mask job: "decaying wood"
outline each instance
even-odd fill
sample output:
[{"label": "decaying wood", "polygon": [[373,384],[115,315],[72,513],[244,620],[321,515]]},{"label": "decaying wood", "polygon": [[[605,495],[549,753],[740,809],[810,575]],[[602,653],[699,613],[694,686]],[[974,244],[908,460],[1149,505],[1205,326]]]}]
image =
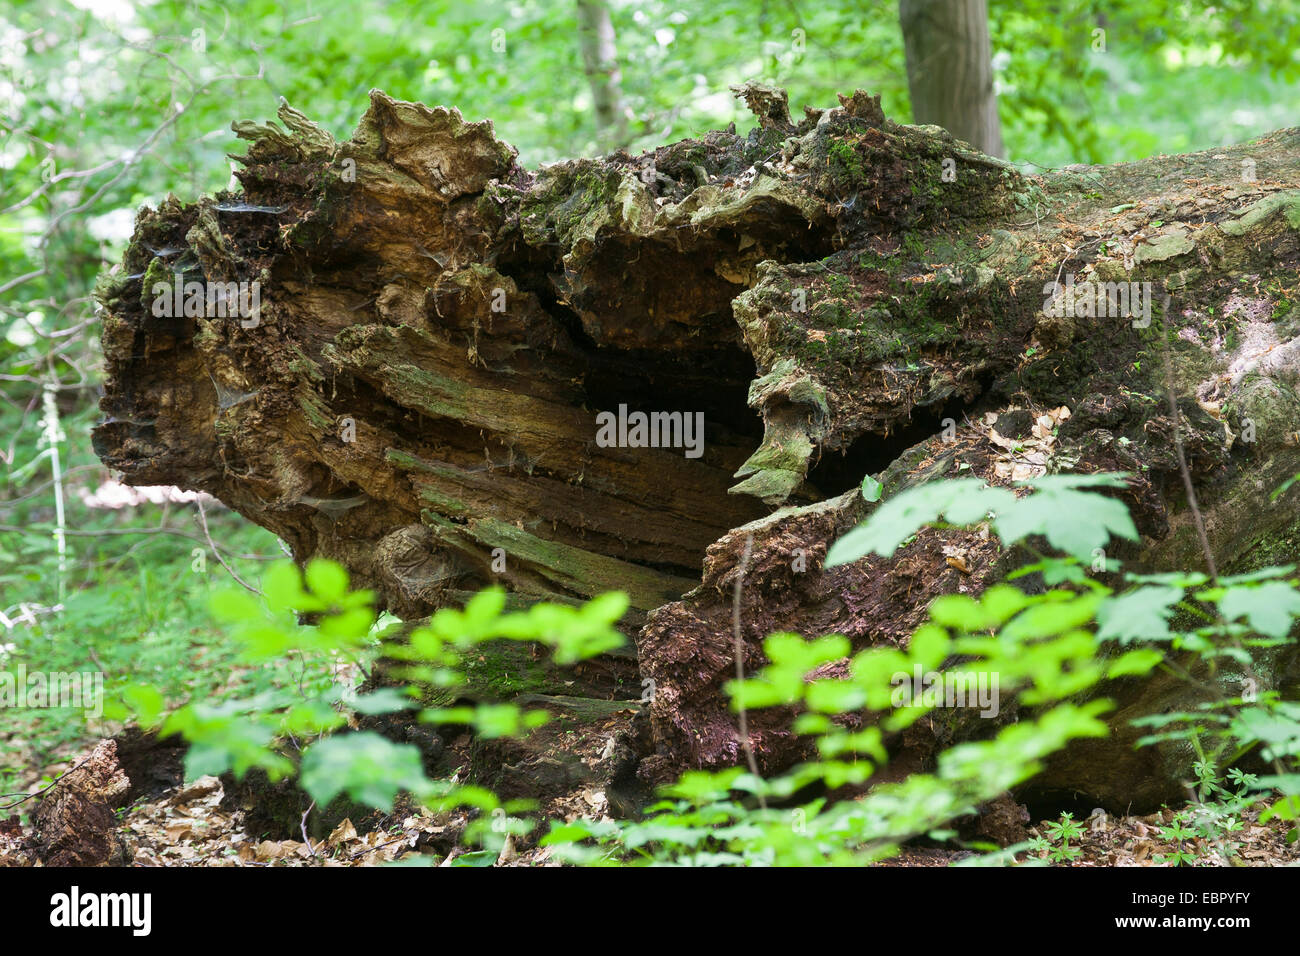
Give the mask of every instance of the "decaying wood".
[{"label": "decaying wood", "polygon": [[[721,690],[734,665],[728,617],[730,584],[745,536],[755,536],[744,616],[750,668],[761,664],[760,639],[774,630],[846,634],[856,647],[905,641],[934,595],[978,589],[1010,560],[977,531],[926,531],[894,558],[822,570],[827,545],[871,509],[852,488],[868,470],[884,480],[886,495],[920,481],[967,474],[1002,483],[1052,470],[1126,470],[1133,475],[1126,493],[1147,542],[1131,559],[1140,567],[1195,567],[1201,558],[1179,485],[1174,433],[1185,443],[1221,569],[1290,561],[1298,536],[1292,492],[1270,506],[1267,495],[1300,467],[1296,454],[1300,235],[1300,130],[1284,130],[1242,146],[1108,167],[1073,167],[1030,178],[932,128],[895,125],[864,92],[792,122],[783,91],[752,85],[739,90],[760,123],[746,138],[726,130],[656,149],[525,170],[487,124],[376,93],[353,138],[341,144],[286,104],[280,126],[240,123],[243,193],[143,210],[123,266],[100,286],[108,377],[95,448],[128,482],[203,489],[282,537],[298,559],[334,557],[404,618],[496,581],[525,599],[577,600],[613,588],[630,593],[641,677],[654,687],[643,781],[738,760],[740,745]],[[1139,802],[1166,798],[1186,754],[1134,757],[1122,728],[1112,742],[1061,763],[1040,785],[1084,790],[1102,803],[1141,791]],[[704,413],[704,449],[602,446],[596,413],[628,410]],[[154,285],[176,277],[211,283],[260,281],[259,316],[156,315]],[[1149,283],[1151,313],[1059,316],[1045,312],[1045,285],[1077,282]],[[765,770],[786,766],[803,752],[782,714],[751,714],[751,743]],[[936,749],[978,728],[960,721],[891,741],[898,767],[924,766]],[[1123,714],[1180,699],[1173,687],[1117,688]],[[1168,411],[1162,356],[1171,354],[1179,422]],[[1026,424],[1020,449],[990,421]],[[1293,661],[1270,662],[1271,680],[1292,681]],[[636,698],[640,689],[610,686],[608,696]],[[1031,426],[1048,414],[1050,441]]]},{"label": "decaying wood", "polygon": [[130,782],[118,763],[116,742],[103,739],[85,759],[41,796],[32,814],[31,851],[46,866],[99,866],[122,865],[128,861],[128,850],[116,828],[114,810],[123,805],[130,790]]}]

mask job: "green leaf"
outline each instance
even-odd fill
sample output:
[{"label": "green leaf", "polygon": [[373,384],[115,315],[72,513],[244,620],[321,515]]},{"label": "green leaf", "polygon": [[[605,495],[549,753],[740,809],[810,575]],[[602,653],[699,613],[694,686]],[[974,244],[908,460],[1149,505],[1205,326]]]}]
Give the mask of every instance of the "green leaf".
[{"label": "green leaf", "polygon": [[864,500],[873,503],[879,501],[883,490],[883,485],[870,475],[864,477],[861,487],[861,493]]},{"label": "green leaf", "polygon": [[1045,476],[1031,481],[1036,493],[1016,502],[1014,507],[1002,508],[992,522],[1004,545],[1009,546],[1033,535],[1042,535],[1055,548],[1085,563],[1090,562],[1094,550],[1103,548],[1113,536],[1137,541],[1138,532],[1123,502],[1097,494],[1078,490],[1082,487],[1125,487],[1122,476],[1102,473],[1090,475],[1065,475]]},{"label": "green leaf", "polygon": [[263,606],[248,592],[242,589],[224,588],[213,593],[209,602],[214,617],[219,621],[225,623],[238,623],[261,619],[263,615]]},{"label": "green leaf", "polygon": [[880,506],[865,522],[835,542],[827,554],[826,567],[850,563],[872,553],[888,558],[923,526],[944,519],[955,525],[976,524],[991,515],[993,527],[1006,546],[1033,535],[1042,535],[1054,547],[1083,562],[1090,561],[1094,550],[1105,545],[1113,535],[1137,541],[1137,532],[1123,502],[1079,489],[1097,487],[1125,487],[1122,474],[1101,474],[1044,476],[1031,482],[1036,492],[1020,500],[1008,489],[989,486],[976,479],[944,480],[905,490]]},{"label": "green leaf", "polygon": [[322,602],[306,593],[302,587],[301,576],[296,566],[290,561],[281,561],[272,565],[261,578],[261,588],[268,606],[274,612],[309,612],[325,610],[326,606]]},{"label": "green leaf", "polygon": [[1018,588],[1007,584],[996,584],[986,590],[981,598],[980,604],[984,620],[981,626],[991,628],[1003,624],[1029,604],[1030,598]]},{"label": "green leaf", "polygon": [[352,607],[338,613],[326,616],[320,621],[318,632],[323,638],[335,639],[329,642],[330,646],[353,644],[365,641],[368,637],[373,626],[375,617],[373,610],[367,607]]},{"label": "green leaf", "polygon": [[517,735],[521,729],[521,710],[516,704],[480,704],[475,709],[473,723],[479,735],[486,740]]},{"label": "green leaf", "polygon": [[1184,598],[1184,591],[1180,587],[1145,586],[1116,597],[1107,597],[1097,609],[1098,640],[1117,640],[1124,644],[1134,640],[1167,640],[1173,638],[1168,623],[1178,602]]},{"label": "green leaf", "polygon": [[403,711],[415,707],[415,703],[410,695],[399,689],[386,687],[378,689],[367,694],[359,696],[351,702],[351,706],[356,712],[366,715],[376,715]]},{"label": "green leaf", "polygon": [[281,726],[282,731],[299,736],[313,736],[339,727],[346,723],[346,718],[327,703],[317,700],[299,703],[288,710],[282,719]]},{"label": "green leaf", "polygon": [[1146,674],[1163,660],[1163,655],[1154,649],[1142,648],[1127,652],[1110,663],[1107,669],[1107,675],[1111,678]]},{"label": "green leaf", "polygon": [[364,731],[331,736],[309,746],[302,756],[301,785],[320,807],[325,807],[342,792],[361,803],[390,813],[397,793],[405,790],[419,795],[426,791],[428,782],[423,772],[420,750],[411,744],[395,744],[376,733]]},{"label": "green leaf", "polygon": [[465,606],[462,619],[466,630],[473,632],[485,632],[492,622],[499,618],[506,605],[506,594],[504,588],[492,587],[479,592]]},{"label": "green leaf", "polygon": [[930,616],[935,623],[944,627],[968,631],[983,630],[985,617],[978,602],[969,595],[959,594],[939,596],[930,604]]},{"label": "green leaf", "polygon": [[493,850],[479,850],[465,853],[453,859],[449,866],[454,867],[493,867],[499,858],[499,851]]},{"label": "green leaf", "polygon": [[769,636],[764,642],[765,652],[774,665],[788,667],[804,674],[826,663],[849,656],[851,646],[847,638],[841,635],[827,635],[811,641],[805,640],[801,635],[792,633],[777,633]]},{"label": "green leaf", "polygon": [[342,566],[335,562],[314,557],[306,566],[305,579],[312,592],[329,606],[342,604],[348,588],[348,575]]},{"label": "green leaf", "polygon": [[866,693],[854,682],[845,680],[822,679],[814,681],[809,685],[805,697],[808,706],[814,711],[837,714],[850,712],[861,708],[867,701]]},{"label": "green leaf", "polygon": [[622,618],[630,605],[630,599],[627,593],[619,591],[610,591],[602,594],[586,602],[580,609],[580,613],[583,618],[604,625],[612,625]]},{"label": "green leaf", "polygon": [[1059,635],[1092,622],[1101,597],[1091,594],[1075,596],[1058,592],[1049,592],[1056,600],[1043,601],[1027,608],[1004,626],[999,635],[1001,641],[1026,641]]},{"label": "green leaf", "polygon": [[926,669],[933,669],[941,665],[949,653],[952,643],[946,631],[941,627],[930,625],[922,625],[914,633],[908,646],[909,657]]},{"label": "green leaf", "polygon": [[933,522],[951,508],[955,513],[952,519],[956,524],[981,519],[986,512],[1009,503],[1015,498],[1009,491],[989,487],[977,479],[959,479],[931,483],[908,489],[886,501],[863,523],[836,541],[829,550],[824,566],[831,567],[854,562],[871,553],[890,558],[900,545],[925,525]]},{"label": "green leaf", "polygon": [[150,685],[136,684],[124,688],[122,692],[123,699],[135,714],[141,727],[152,728],[158,724],[164,707],[164,698],[158,690]]},{"label": "green leaf", "polygon": [[1219,608],[1224,617],[1231,621],[1244,616],[1251,627],[1258,632],[1276,638],[1285,638],[1291,629],[1294,618],[1300,614],[1300,593],[1290,583],[1281,581],[1270,581],[1255,587],[1235,587],[1227,589],[1219,602]]},{"label": "green leaf", "polygon": [[1271,712],[1261,706],[1243,708],[1232,720],[1232,734],[1240,740],[1261,740],[1277,753],[1300,754],[1300,721],[1284,712]]},{"label": "green leaf", "polygon": [[745,772],[743,768],[735,767],[716,772],[697,770],[689,770],[684,773],[676,784],[666,787],[664,791],[667,795],[699,803],[726,798],[733,782]]}]

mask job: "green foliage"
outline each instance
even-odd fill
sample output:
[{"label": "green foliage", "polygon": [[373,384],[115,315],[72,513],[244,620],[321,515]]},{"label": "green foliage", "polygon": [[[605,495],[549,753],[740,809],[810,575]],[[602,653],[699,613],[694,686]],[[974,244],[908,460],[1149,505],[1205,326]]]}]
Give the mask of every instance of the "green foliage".
[{"label": "green foliage", "polygon": [[[1251,137],[1250,124],[1289,125],[1274,96],[1291,97],[1300,63],[1300,20],[1289,3],[1219,2],[1104,4],[1091,0],[995,2],[988,5],[1001,113],[1011,156],[1054,167],[1070,162],[1111,162],[1196,149],[1204,136],[1218,137],[1221,144]],[[1161,96],[1162,91],[1191,88],[1203,94],[1195,97]],[[1129,121],[1140,114],[1143,123]]]},{"label": "green foliage", "polygon": [[310,746],[302,756],[301,785],[319,806],[325,806],[342,792],[355,801],[390,812],[397,794],[406,791],[418,797],[428,792],[428,782],[423,771],[419,749],[409,744],[395,744],[374,732],[358,732],[328,737]]},{"label": "green foliage", "polygon": [[[407,711],[432,724],[464,724],[482,739],[523,734],[547,721],[546,711],[524,711],[511,703],[483,703],[470,708],[421,705],[419,686],[454,687],[464,682],[463,659],[478,644],[497,639],[537,642],[550,648],[557,663],[572,663],[612,649],[624,641],[613,625],[629,607],[626,594],[608,593],[577,607],[539,603],[522,612],[505,613],[505,592],[498,588],[480,592],[463,609],[445,608],[400,641],[377,624],[369,591],[349,591],[347,571],[333,562],[314,560],[301,573],[290,561],[274,564],[261,578],[262,600],[232,588],[214,595],[212,609],[241,651],[240,662],[257,667],[296,673],[300,678],[250,696],[218,702],[190,701],[161,719],[162,695],[148,685],[129,688],[122,698],[142,726],[158,726],[164,736],[179,734],[187,741],[186,776],[232,772],[238,778],[257,768],[274,780],[296,776],[303,790],[322,808],[342,794],[359,804],[390,812],[400,793],[439,809],[468,805],[488,814],[501,808],[495,796],[482,788],[427,778],[416,746],[394,743],[374,732],[348,729],[348,713],[371,715]],[[379,654],[403,664],[397,674],[411,683],[401,687],[380,687],[357,697],[333,678],[341,664],[364,674]],[[485,839],[497,831],[479,826],[474,831]],[[312,615],[312,624],[299,623],[302,615]]]},{"label": "green foliage", "polygon": [[[1228,865],[1239,855],[1241,844],[1232,838],[1244,827],[1241,816],[1254,802],[1254,793],[1258,791],[1258,777],[1233,767],[1221,778],[1215,765],[1209,760],[1200,759],[1193,766],[1197,779],[1195,799],[1191,805],[1175,815],[1171,823],[1158,831],[1162,839],[1174,844],[1173,853],[1157,855],[1156,859],[1174,866],[1193,865],[1203,862],[1213,865]],[[1202,856],[1196,851],[1203,847]]]},{"label": "green foliage", "polygon": [[1164,840],[1175,843],[1176,847],[1172,853],[1157,855],[1157,862],[1167,862],[1174,866],[1189,865],[1195,865],[1196,855],[1184,846],[1184,842],[1189,840],[1196,835],[1196,831],[1186,825],[1190,815],[1185,813],[1176,816],[1171,824],[1158,830],[1160,837]]},{"label": "green foliage", "polygon": [[[757,779],[742,769],[689,773],[642,822],[582,821],[554,825],[542,842],[575,863],[682,863],[696,865],[778,865],[859,864],[879,859],[913,836],[949,837],[948,822],[1033,776],[1044,758],[1078,737],[1106,735],[1100,716],[1110,706],[1095,690],[1102,680],[1145,675],[1165,659],[1159,645],[1195,646],[1211,664],[1229,650],[1223,639],[1230,635],[1251,646],[1276,645],[1287,630],[1275,612],[1254,612],[1265,595],[1291,619],[1295,584],[1286,568],[1264,570],[1209,588],[1203,574],[1181,574],[1130,578],[1136,586],[1120,594],[1085,575],[1079,561],[1114,536],[1133,537],[1132,524],[1116,500],[1082,489],[1119,486],[1122,476],[1066,476],[1033,482],[1039,493],[1023,497],[974,482],[942,482],[909,491],[876,508],[866,523],[835,544],[841,564],[870,552],[892,554],[926,522],[989,523],[1007,545],[1039,535],[1068,553],[1065,559],[1044,558],[1034,571],[1073,569],[1056,581],[1070,585],[1032,595],[1008,584],[994,585],[978,597],[951,595],[937,599],[905,650],[872,648],[851,656],[847,640],[835,634],[808,642],[793,634],[773,634],[763,645],[769,664],[750,679],[727,686],[736,707],[795,706],[794,729],[816,737],[819,758],[773,780]],[[743,796],[789,801],[814,781],[831,789],[866,782],[887,758],[882,735],[939,712],[942,695],[913,694],[902,679],[925,672],[936,678],[926,687],[974,687],[996,674],[1004,708],[1013,694],[1019,718],[988,739],[963,742],[940,755],[935,772],[872,788],[858,799],[833,802],[820,799],[786,808],[754,807]],[[1233,767],[1229,777],[1239,789],[1227,799],[1202,760],[1203,802],[1165,835],[1176,844],[1168,863],[1191,863],[1188,838],[1198,836],[1226,858],[1236,851],[1229,837],[1251,805],[1294,818],[1298,805],[1287,789],[1296,773],[1258,779]],[[1296,757],[1300,728],[1287,706],[1272,706],[1265,721],[1256,709],[1236,707],[1237,720],[1214,727],[1239,752],[1271,739],[1270,753]],[[1178,633],[1169,626],[1175,608],[1187,604],[1187,588],[1202,602],[1220,602],[1237,589],[1254,590],[1229,604],[1247,623]],[[1028,848],[1059,864],[1077,859],[1082,829],[1067,812]],[[848,677],[810,679],[812,670],[850,656]],[[1183,715],[1193,739],[1206,732],[1205,715]],[[1053,523],[1061,507],[1074,509],[1063,531]],[[1142,645],[1109,652],[1110,643]],[[848,728],[841,717],[865,717]],[[1085,691],[1095,695],[1087,704],[1076,702]],[[1082,530],[1091,522],[1101,535]]]},{"label": "green foliage", "polygon": [[1074,821],[1071,812],[1062,812],[1059,821],[1049,822],[1046,826],[1046,837],[1038,837],[1029,842],[1029,849],[1034,852],[1046,852],[1049,859],[1057,863],[1068,863],[1074,861],[1082,853],[1081,848],[1070,846],[1070,840],[1083,838],[1083,830],[1080,824]]},{"label": "green foliage", "polygon": [[[774,633],[763,643],[767,662],[756,674],[726,687],[735,708],[791,707],[794,731],[814,741],[816,757],[773,779],[757,777],[742,768],[687,772],[640,821],[554,820],[541,840],[560,859],[579,864],[799,865],[868,863],[888,855],[913,837],[952,838],[951,821],[1032,778],[1046,758],[1076,738],[1105,736],[1103,681],[1144,675],[1167,660],[1161,648],[1194,652],[1208,666],[1249,664],[1246,648],[1282,645],[1297,610],[1291,568],[1273,568],[1212,583],[1199,573],[1133,576],[1122,594],[1087,576],[1073,553],[1057,560],[1079,572],[1036,594],[1002,582],[976,596],[955,594],[937,599],[905,648],[853,649],[845,637]],[[485,640],[542,641],[560,662],[599,655],[622,640],[613,626],[628,606],[623,595],[605,595],[579,607],[543,604],[506,614],[504,591],[485,590],[461,609],[445,608],[398,642],[377,629],[366,592],[349,592],[346,572],[331,563],[312,562],[302,574],[285,562],[263,575],[264,601],[230,590],[212,601],[250,665],[319,658],[363,667],[382,651],[408,685],[349,697],[328,676],[336,667],[307,668],[325,679],[282,685],[238,700],[187,703],[162,719],[162,731],[181,733],[189,742],[189,773],[264,770],[273,778],[294,775],[319,806],[341,797],[389,811],[401,793],[440,810],[465,805],[481,814],[469,835],[486,846],[458,865],[491,865],[505,832],[528,832],[531,821],[507,817],[491,792],[451,780],[427,779],[415,747],[347,728],[347,714],[408,710],[433,723],[462,723],[483,738],[524,733],[547,717],[504,702],[445,708],[420,704],[418,687],[453,687],[463,682],[466,653]],[[1155,715],[1144,720],[1162,731],[1143,742],[1186,738],[1199,752],[1197,802],[1167,827],[1171,865],[1196,864],[1195,847],[1207,844],[1223,860],[1238,850],[1231,837],[1249,808],[1293,820],[1299,805],[1300,708],[1271,693],[1213,698],[1195,713]],[[1057,482],[1038,480],[1036,494],[980,492],[978,483],[956,482],[882,503],[862,527],[841,538],[895,551],[927,521],[989,522],[1008,543],[1049,536],[1050,514],[1063,500],[1109,534],[1126,535],[1131,525],[1115,516],[1115,500],[1083,489],[1116,487],[1120,476],[1069,477]],[[888,760],[885,738],[921,719],[953,721],[956,705],[991,718],[1014,706],[1016,719],[990,723],[990,732],[940,753],[934,770],[870,788],[853,801],[800,798],[815,783],[826,791],[865,786]],[[1077,858],[1081,827],[1066,813],[1027,849],[1060,864]],[[122,695],[142,723],[156,723],[163,708],[160,695],[146,685],[129,688]],[[1278,772],[1258,777],[1229,764],[1224,783],[1213,768],[1256,747]],[[1178,631],[1171,623],[1189,611],[1200,611],[1202,625]],[[843,660],[842,677],[810,676],[826,664]],[[1058,535],[1082,554],[1098,541]],[[1284,614],[1259,611],[1265,600]]]},{"label": "green foliage", "polygon": [[[1156,731],[1140,739],[1140,745],[1182,740],[1198,753],[1198,799],[1204,806],[1199,821],[1208,813],[1239,813],[1252,805],[1261,808],[1261,819],[1296,820],[1300,802],[1300,705],[1284,699],[1277,689],[1268,689],[1255,669],[1256,653],[1294,643],[1295,620],[1300,614],[1300,595],[1292,566],[1265,569],[1208,583],[1204,575],[1166,576],[1138,587],[1159,592],[1146,606],[1156,608],[1149,640],[1168,641],[1173,649],[1189,651],[1201,662],[1202,678],[1188,677],[1208,687],[1207,699],[1194,710],[1152,714],[1133,722]],[[1274,773],[1259,776],[1244,773],[1234,764],[1249,753],[1271,764]],[[1176,606],[1200,624],[1174,633],[1165,625],[1169,610]],[[1230,796],[1212,769],[1225,762],[1238,792]],[[1135,636],[1134,628],[1111,627],[1110,632],[1124,641]],[[1293,827],[1287,838],[1294,841],[1300,831]],[[1125,607],[1134,608],[1140,603],[1130,599]]]},{"label": "green foliage", "polygon": [[[149,691],[171,701],[190,698],[213,700],[230,691],[248,695],[272,685],[278,675],[237,667],[238,649],[227,642],[208,611],[208,600],[226,575],[195,525],[161,507],[149,515],[129,514],[130,509],[91,509],[69,501],[70,531],[66,561],[60,561],[40,499],[27,499],[6,510],[0,502],[0,523],[15,522],[0,528],[0,609],[11,625],[0,624],[0,669],[102,675],[106,704],[101,718],[77,708],[7,708],[0,733],[0,792],[15,792],[28,768],[46,766],[119,729],[127,708],[111,704],[125,694],[131,696],[131,710],[146,713],[158,706]],[[209,514],[213,536],[222,542],[229,562],[243,574],[254,573],[259,549],[277,551],[274,536],[223,511]],[[89,469],[87,448],[73,459],[76,467]],[[196,570],[195,548],[206,557],[206,569]],[[0,405],[0,432],[9,420]]]},{"label": "green foliage", "polygon": [[1081,561],[1086,560],[1113,535],[1135,541],[1138,534],[1122,502],[1089,494],[1079,489],[1094,487],[1122,487],[1122,478],[1111,474],[1045,476],[1022,484],[1034,486],[1036,493],[1020,502],[1012,490],[988,485],[975,478],[925,484],[905,491],[883,503],[868,522],[837,541],[827,555],[827,567],[850,563],[872,552],[888,558],[924,525],[937,523],[943,517],[952,525],[975,524],[987,518],[1004,545],[1010,546],[1034,535],[1043,536],[1051,546]]},{"label": "green foliage", "polygon": [[[852,655],[848,640],[836,634],[809,641],[793,634],[774,634],[763,644],[768,664],[752,678],[727,685],[735,706],[796,706],[795,731],[815,737],[819,757],[774,780],[759,779],[740,769],[688,773],[646,820],[621,824],[581,822],[555,826],[543,841],[574,862],[671,862],[708,865],[862,864],[889,854],[903,841],[917,835],[947,836],[947,823],[1033,776],[1045,758],[1074,738],[1107,734],[1100,716],[1110,705],[1103,698],[1080,704],[1067,700],[1110,676],[1148,672],[1161,658],[1148,648],[1100,661],[1098,640],[1086,629],[1104,598],[1104,587],[1095,585],[1077,590],[1057,589],[1033,596],[1007,584],[992,587],[979,597],[951,595],[932,602],[929,621],[916,631],[906,649],[871,648]],[[980,482],[937,483],[879,506],[864,525],[835,543],[843,562],[872,550],[890,554],[925,523],[943,515],[950,521],[983,521],[994,499],[1009,540],[1046,533],[1053,497],[1095,513],[1101,527],[1126,532],[1132,526],[1116,517],[1110,499],[1076,490],[1084,486],[1114,486],[1117,477],[1047,481],[1050,494],[1017,499],[1012,492],[982,498]],[[986,739],[962,743],[941,754],[934,773],[911,775],[901,783],[876,786],[859,799],[831,802],[820,799],[788,809],[746,806],[735,794],[787,801],[815,781],[830,789],[866,783],[887,759],[882,737],[950,704],[948,688],[968,690],[972,703],[980,687],[995,693],[978,698],[990,717],[1014,695],[1022,706],[1036,708]],[[828,662],[849,658],[848,677],[811,679],[809,674]],[[864,720],[845,725],[848,714]]]}]

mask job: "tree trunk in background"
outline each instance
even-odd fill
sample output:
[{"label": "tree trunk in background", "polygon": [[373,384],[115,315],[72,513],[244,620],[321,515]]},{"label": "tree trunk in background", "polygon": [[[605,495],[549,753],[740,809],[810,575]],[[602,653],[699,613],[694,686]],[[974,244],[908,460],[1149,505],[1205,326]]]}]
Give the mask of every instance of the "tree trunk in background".
[{"label": "tree trunk in background", "polygon": [[[879,476],[886,498],[916,483],[959,475],[1001,484],[1050,471],[1124,471],[1143,547],[1119,556],[1131,570],[1200,568],[1200,549],[1184,500],[1174,436],[1180,433],[1222,573],[1293,561],[1300,536],[1295,487],[1272,505],[1268,495],[1299,470],[1300,288],[1300,130],[1284,130],[1247,144],[1108,167],[1072,167],[1032,179],[933,128],[896,125],[862,91],[792,123],[784,91],[750,84],[739,91],[761,122],[745,139],[722,130],[633,157],[620,153],[525,170],[487,122],[466,123],[456,110],[399,102],[377,91],[353,138],[342,143],[285,105],[276,124],[235,123],[247,141],[242,194],[142,210],[123,265],[99,286],[107,376],[95,451],[130,483],[203,489],[287,541],[297,559],[335,558],[400,617],[416,618],[490,583],[504,584],[517,601],[577,601],[614,588],[629,593],[636,653],[573,675],[531,674],[528,686],[558,707],[607,722],[641,710],[621,771],[647,782],[743,760],[722,687],[734,672],[730,601],[746,539],[753,538],[741,610],[746,669],[763,665],[762,639],[774,631],[846,635],[855,649],[905,644],[937,595],[975,592],[1020,560],[975,530],[927,529],[894,556],[824,569],[826,547],[874,508],[855,490],[866,472]],[[1167,676],[1104,689],[1120,702],[1112,738],[1080,744],[1033,785],[1087,793],[1101,807],[1144,807],[1180,797],[1187,753],[1134,749],[1129,716],[1197,706],[1186,686]],[[920,722],[890,743],[893,768],[924,767],[942,747],[1017,717],[1011,704],[997,718]],[[1081,308],[1074,316],[1045,311],[1044,286],[1071,280],[1146,288],[1144,317]],[[176,277],[201,284],[260,281],[260,315],[249,319],[203,308],[157,309]],[[703,415],[703,446],[693,448],[681,424],[675,442],[604,441],[596,414],[625,412]],[[780,710],[750,714],[751,744],[765,772],[783,768],[807,753]],[[514,676],[538,669],[523,654],[483,668]],[[1292,660],[1255,664],[1285,689]],[[1171,353],[1178,415],[1167,405],[1164,349]]]},{"label": "tree trunk in background", "polygon": [[585,73],[591,86],[594,108],[603,148],[610,149],[625,145],[628,139],[628,123],[621,85],[621,72],[618,66],[614,29],[606,0],[577,0],[580,40]]},{"label": "tree trunk in background", "polygon": [[991,156],[1003,156],[1003,145],[993,81],[986,0],[899,0],[900,24],[904,39],[907,72],[914,123],[938,125]]}]

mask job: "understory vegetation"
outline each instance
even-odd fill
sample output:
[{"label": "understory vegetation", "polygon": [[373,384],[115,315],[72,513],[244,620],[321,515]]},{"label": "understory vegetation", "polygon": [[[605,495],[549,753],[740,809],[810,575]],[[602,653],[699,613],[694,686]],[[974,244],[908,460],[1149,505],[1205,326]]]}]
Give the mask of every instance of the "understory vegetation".
[{"label": "understory vegetation", "polygon": [[[927,524],[988,527],[1006,547],[1024,552],[1031,560],[977,597],[953,595],[936,600],[905,649],[870,649],[854,654],[843,636],[769,635],[764,645],[769,664],[728,688],[735,710],[790,707],[793,730],[815,741],[816,757],[771,780],[737,768],[687,772],[637,819],[542,819],[527,801],[502,802],[485,786],[425,775],[419,748],[356,727],[358,715],[401,714],[436,728],[461,724],[481,739],[525,735],[549,716],[511,703],[423,707],[431,691],[463,684],[465,661],[479,645],[498,639],[541,642],[562,666],[606,652],[624,640],[613,626],[627,609],[625,596],[612,592],[578,607],[541,603],[523,612],[506,612],[504,591],[491,589],[393,640],[399,625],[376,620],[366,591],[349,591],[347,573],[335,563],[313,560],[301,574],[290,562],[273,565],[261,579],[262,600],[234,587],[213,594],[212,611],[240,650],[238,662],[255,673],[298,674],[297,680],[233,692],[218,703],[198,694],[177,706],[153,683],[129,685],[114,716],[185,738],[187,775],[264,772],[273,780],[292,777],[320,808],[342,797],[388,814],[398,802],[475,811],[453,865],[492,865],[508,839],[531,836],[560,859],[577,864],[801,865],[860,864],[885,858],[911,839],[954,840],[953,822],[1031,778],[1045,759],[1074,739],[1106,735],[1104,683],[1164,668],[1212,690],[1198,709],[1143,718],[1143,746],[1183,744],[1196,753],[1188,803],[1163,835],[1181,847],[1167,858],[1175,865],[1228,864],[1240,848],[1233,838],[1247,809],[1286,821],[1294,842],[1300,800],[1300,706],[1258,686],[1252,654],[1289,645],[1300,598],[1294,565],[1212,580],[1199,571],[1128,575],[1105,552],[1111,541],[1138,537],[1124,505],[1103,491],[1123,486],[1119,474],[1039,478],[1021,492],[964,480],[934,482],[884,501],[864,524],[835,543],[827,562],[846,563],[869,553],[890,556]],[[952,687],[961,689],[961,707],[1022,708],[1016,724],[944,751],[933,771],[853,793],[887,763],[887,737],[924,718],[943,720]],[[974,841],[972,863],[1069,862],[1079,826],[1067,812],[1040,837],[1004,848]],[[386,658],[391,683],[357,694],[352,684]],[[836,661],[848,661],[840,677],[811,676]],[[1104,695],[1076,702],[1099,683]]]}]

